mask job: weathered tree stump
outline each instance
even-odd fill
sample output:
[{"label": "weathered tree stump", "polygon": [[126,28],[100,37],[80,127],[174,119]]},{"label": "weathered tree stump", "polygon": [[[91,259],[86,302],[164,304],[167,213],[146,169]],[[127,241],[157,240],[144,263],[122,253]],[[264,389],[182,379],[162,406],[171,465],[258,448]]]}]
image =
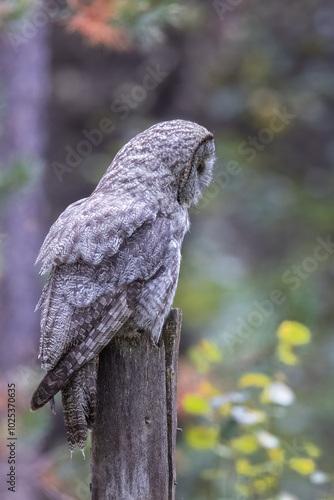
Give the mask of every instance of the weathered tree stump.
[{"label": "weathered tree stump", "polygon": [[154,345],[147,334],[135,339],[116,337],[101,354],[99,363],[96,419],[92,439],[92,500],[174,500],[176,479],[175,464],[175,453],[177,426],[176,396],[177,390],[177,365],[182,316],[180,309],[172,309],[167,319],[158,345]]}]

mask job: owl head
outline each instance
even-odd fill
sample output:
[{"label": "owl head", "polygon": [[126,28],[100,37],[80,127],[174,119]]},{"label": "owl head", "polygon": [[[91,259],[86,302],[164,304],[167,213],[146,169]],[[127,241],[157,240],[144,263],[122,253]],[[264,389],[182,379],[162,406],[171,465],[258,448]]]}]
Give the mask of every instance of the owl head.
[{"label": "owl head", "polygon": [[137,196],[141,194],[147,197],[152,194],[161,195],[169,199],[171,203],[175,201],[186,208],[196,204],[202,195],[204,188],[210,184],[215,160],[215,148],[213,135],[205,128],[193,122],[181,120],[173,120],[156,124],[133,138],[119,151],[96,190],[103,189],[108,190],[116,189],[117,185],[122,185],[122,190],[127,185],[127,189]]},{"label": "owl head", "polygon": [[171,122],[177,129],[182,123],[183,133],[176,132],[176,139],[180,146],[180,148],[183,152],[182,160],[179,160],[174,167],[178,182],[177,199],[180,204],[188,208],[193,205],[196,205],[203,193],[204,188],[208,186],[212,180],[212,176],[215,159],[215,145],[213,135],[205,128],[195,123],[179,120]]},{"label": "owl head", "polygon": [[173,120],[160,123],[151,127],[143,133],[147,141],[147,134],[152,137],[151,143],[155,144],[154,149],[155,156],[161,161],[161,168],[162,182],[164,182],[167,190],[170,187],[179,204],[187,208],[197,203],[203,192],[204,188],[210,184],[212,178],[212,174],[215,158],[215,148],[213,135],[208,130],[194,122],[179,120]]}]

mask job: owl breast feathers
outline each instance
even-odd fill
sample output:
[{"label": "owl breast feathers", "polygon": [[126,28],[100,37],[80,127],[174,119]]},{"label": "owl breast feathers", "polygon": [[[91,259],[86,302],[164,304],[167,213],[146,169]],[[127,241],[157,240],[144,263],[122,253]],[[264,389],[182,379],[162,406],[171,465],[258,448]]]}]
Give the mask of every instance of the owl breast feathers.
[{"label": "owl breast feathers", "polygon": [[41,325],[40,356],[42,364],[47,373],[32,397],[31,408],[35,411],[49,401],[53,404],[53,396],[61,389],[68,443],[72,451],[76,445],[83,450],[87,437],[87,430],[93,427],[98,356],[114,335],[137,335],[144,330],[151,333],[153,341],[158,341],[164,321],[171,307],[176,289],[179,271],[182,241],[189,226],[188,208],[197,203],[205,186],[210,183],[214,160],[214,143],[212,134],[195,123],[179,120],[156,124],[135,137],[120,150],[94,191],[88,198],[75,202],[65,210],[51,228],[40,251],[37,261],[41,263],[41,273],[50,272],[37,307],[41,308]]}]

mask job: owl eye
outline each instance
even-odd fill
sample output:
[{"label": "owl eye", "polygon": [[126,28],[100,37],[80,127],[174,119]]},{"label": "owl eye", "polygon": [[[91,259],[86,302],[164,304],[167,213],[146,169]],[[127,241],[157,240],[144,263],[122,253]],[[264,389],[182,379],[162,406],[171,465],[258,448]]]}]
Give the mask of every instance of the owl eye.
[{"label": "owl eye", "polygon": [[204,172],[205,168],[205,163],[204,161],[200,161],[197,167],[197,170],[198,174],[202,174]]}]

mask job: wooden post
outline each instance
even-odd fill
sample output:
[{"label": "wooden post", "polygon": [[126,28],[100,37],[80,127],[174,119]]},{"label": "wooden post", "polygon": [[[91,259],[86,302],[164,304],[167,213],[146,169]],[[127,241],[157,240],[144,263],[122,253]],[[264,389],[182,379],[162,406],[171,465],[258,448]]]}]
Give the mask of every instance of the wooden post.
[{"label": "wooden post", "polygon": [[116,337],[100,355],[97,388],[97,410],[92,439],[92,500],[174,500],[176,479],[175,466],[175,454],[177,423],[176,396],[177,388],[177,365],[182,316],[181,309],[172,309],[165,323],[159,345],[153,345],[147,333],[136,339]]}]

